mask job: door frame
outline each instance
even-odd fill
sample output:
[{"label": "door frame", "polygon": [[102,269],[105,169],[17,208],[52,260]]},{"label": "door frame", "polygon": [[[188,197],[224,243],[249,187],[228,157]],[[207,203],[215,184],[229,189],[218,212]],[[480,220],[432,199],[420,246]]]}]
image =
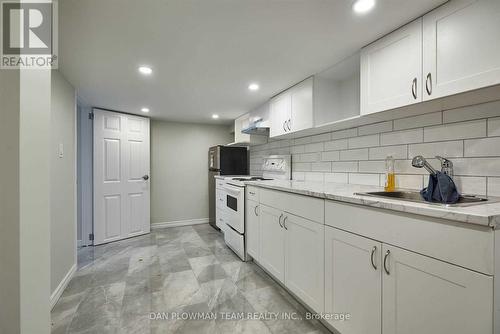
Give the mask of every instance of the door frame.
[{"label": "door frame", "polygon": [[[92,215],[91,219],[92,223],[92,245],[96,245],[95,236],[96,230],[94,216],[95,218],[95,193],[94,158],[95,154],[94,149],[94,140],[95,136],[94,131],[95,123],[95,119],[94,115],[95,111],[109,112],[139,118],[147,119],[149,127],[148,130],[148,138],[147,138],[149,149],[148,155],[148,159],[151,160],[151,118],[146,116],[129,113],[106,108],[96,107],[95,106],[91,108],[91,122],[92,134],[91,141],[92,153],[91,166],[92,172],[90,182],[92,185]],[[151,192],[151,185],[149,185],[149,204],[148,208],[149,212],[148,216],[149,218],[148,224],[149,228],[147,233],[138,233],[134,235],[130,235],[117,240],[109,240],[98,244],[104,244],[146,234],[151,233],[151,222],[150,218],[151,202],[150,198]],[[149,180],[151,180],[151,162],[149,161],[149,168],[148,172]]]}]

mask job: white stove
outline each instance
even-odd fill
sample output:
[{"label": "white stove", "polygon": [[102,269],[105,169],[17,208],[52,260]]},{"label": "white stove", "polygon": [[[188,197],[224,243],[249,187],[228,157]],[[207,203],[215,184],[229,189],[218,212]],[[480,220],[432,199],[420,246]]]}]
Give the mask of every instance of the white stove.
[{"label": "white stove", "polygon": [[223,233],[226,244],[244,261],[246,261],[245,238],[245,186],[254,182],[278,179],[283,180],[291,180],[291,155],[275,155],[264,158],[262,168],[263,176],[234,176],[218,177],[217,199],[218,203],[216,215],[216,223]]}]

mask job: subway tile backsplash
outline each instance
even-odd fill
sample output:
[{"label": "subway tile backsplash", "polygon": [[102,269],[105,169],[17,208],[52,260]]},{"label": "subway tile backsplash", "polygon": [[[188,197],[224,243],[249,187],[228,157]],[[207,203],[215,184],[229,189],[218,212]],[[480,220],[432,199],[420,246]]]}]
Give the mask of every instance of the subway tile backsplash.
[{"label": "subway tile backsplash", "polygon": [[411,159],[416,155],[424,155],[436,169],[440,167],[435,155],[440,155],[451,159],[455,166],[455,181],[461,192],[469,194],[500,196],[500,100],[484,104],[371,124],[349,129],[300,138],[271,141],[269,143],[250,147],[250,167],[252,175],[261,175],[262,157],[273,154],[291,154],[293,163],[293,179],[300,180],[375,185],[383,186],[385,182],[385,159],[389,154],[395,158],[396,184],[399,188],[420,189],[428,182],[427,171],[411,167]]}]

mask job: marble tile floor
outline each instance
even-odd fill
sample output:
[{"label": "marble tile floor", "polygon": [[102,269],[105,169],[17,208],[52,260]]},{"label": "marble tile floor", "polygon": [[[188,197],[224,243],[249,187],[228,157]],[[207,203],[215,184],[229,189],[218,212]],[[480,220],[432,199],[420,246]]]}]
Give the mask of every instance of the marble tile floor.
[{"label": "marble tile floor", "polygon": [[[320,322],[305,320],[305,309],[289,294],[256,265],[251,262],[244,263],[225,245],[221,234],[207,224],[154,230],[151,234],[95,247],[82,248],[79,252],[79,269],[52,311],[52,333],[94,333],[98,334],[115,333],[194,333],[198,334],[239,333],[312,333],[330,333]],[[276,317],[267,312],[292,314],[295,319],[285,319],[281,316]],[[248,319],[248,313],[268,317],[264,319]],[[182,319],[182,317],[202,315],[210,319]],[[172,315],[178,315],[178,319],[171,319]],[[234,318],[244,314],[244,319]]]}]

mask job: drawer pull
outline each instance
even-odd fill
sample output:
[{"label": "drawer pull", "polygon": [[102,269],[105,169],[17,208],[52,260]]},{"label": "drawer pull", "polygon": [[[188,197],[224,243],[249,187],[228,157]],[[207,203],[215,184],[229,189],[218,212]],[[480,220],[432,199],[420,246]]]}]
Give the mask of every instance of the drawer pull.
[{"label": "drawer pull", "polygon": [[376,270],[377,270],[377,267],[374,262],[374,255],[377,249],[377,248],[375,245],[372,249],[370,258],[372,267]]},{"label": "drawer pull", "polygon": [[384,269],[387,275],[390,275],[390,273],[388,269],[387,268],[387,259],[390,254],[390,250],[387,250],[386,254],[385,254],[383,263]]},{"label": "drawer pull", "polygon": [[258,206],[255,206],[254,209],[255,216],[258,216],[258,211],[257,213]]},{"label": "drawer pull", "polygon": [[429,72],[426,78],[426,90],[429,96],[432,95],[432,76]]},{"label": "drawer pull", "polygon": [[283,214],[281,214],[279,218],[279,224],[282,229],[283,227],[283,226],[281,222],[281,220],[283,216]]},{"label": "drawer pull", "polygon": [[288,217],[289,216],[285,216],[283,220],[283,225],[286,231],[287,230],[289,229],[286,227],[286,221]]}]

